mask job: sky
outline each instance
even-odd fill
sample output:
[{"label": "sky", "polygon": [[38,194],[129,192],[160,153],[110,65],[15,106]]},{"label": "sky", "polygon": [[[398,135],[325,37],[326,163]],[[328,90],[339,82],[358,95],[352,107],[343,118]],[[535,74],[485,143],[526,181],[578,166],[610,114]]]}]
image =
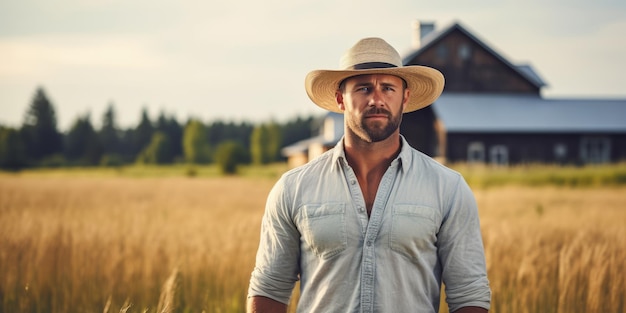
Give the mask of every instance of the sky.
[{"label": "sky", "polygon": [[239,122],[286,121],[300,116],[319,115],[325,113],[308,99],[304,90],[304,78],[309,71],[319,69],[337,69],[340,56],[360,38],[375,36],[384,38],[404,56],[412,50],[413,22],[418,20],[433,22],[439,30],[458,22],[513,64],[531,64],[548,85],[541,90],[545,98],[626,98],[626,85],[623,75],[626,63],[626,0],[474,0],[427,1],[417,0],[232,0],[228,1],[162,0],[21,0],[17,1],[0,1],[0,125],[19,127],[37,88],[42,86],[55,108],[59,129],[67,132],[78,117],[89,115],[97,128],[108,105],[114,105],[119,127],[136,127],[144,108],[154,120],[162,112],[183,122],[192,117],[208,123],[216,120]]}]

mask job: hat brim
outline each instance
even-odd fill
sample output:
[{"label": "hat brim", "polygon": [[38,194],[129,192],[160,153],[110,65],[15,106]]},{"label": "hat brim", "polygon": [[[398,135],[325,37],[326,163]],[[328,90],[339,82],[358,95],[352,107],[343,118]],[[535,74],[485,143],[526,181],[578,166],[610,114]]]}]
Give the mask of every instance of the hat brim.
[{"label": "hat brim", "polygon": [[305,79],[305,88],[308,96],[318,106],[326,110],[339,113],[344,113],[339,109],[336,99],[335,94],[338,89],[340,82],[347,78],[359,75],[376,74],[386,74],[398,76],[406,81],[407,87],[410,91],[409,99],[403,113],[415,111],[430,105],[441,95],[444,87],[444,76],[437,70],[429,67],[421,66],[406,66],[404,67],[382,68],[358,70],[316,70],[309,73]]}]

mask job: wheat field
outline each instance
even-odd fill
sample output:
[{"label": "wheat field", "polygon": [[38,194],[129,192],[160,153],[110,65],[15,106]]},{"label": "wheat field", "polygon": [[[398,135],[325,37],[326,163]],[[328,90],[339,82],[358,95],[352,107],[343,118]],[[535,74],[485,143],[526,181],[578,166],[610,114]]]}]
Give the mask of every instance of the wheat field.
[{"label": "wheat field", "polygon": [[[37,175],[0,175],[0,312],[244,312],[248,279],[253,266],[265,198],[276,177],[255,178],[229,177],[223,178],[71,176]],[[489,275],[493,293],[491,312],[624,312],[626,293],[626,187],[584,188],[502,186],[474,190],[480,211]],[[448,312],[444,304],[440,312]]]}]

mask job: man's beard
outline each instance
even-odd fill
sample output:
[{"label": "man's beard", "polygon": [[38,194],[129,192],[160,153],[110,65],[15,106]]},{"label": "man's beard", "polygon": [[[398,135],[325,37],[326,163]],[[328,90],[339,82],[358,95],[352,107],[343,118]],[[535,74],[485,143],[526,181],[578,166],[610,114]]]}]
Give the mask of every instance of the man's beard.
[{"label": "man's beard", "polygon": [[[402,119],[402,112],[398,112],[395,116],[389,111],[381,108],[374,107],[367,111],[358,119],[349,119],[347,125],[349,130],[366,142],[379,142],[388,138],[398,129]],[[374,115],[386,115],[388,119],[386,125],[381,121],[367,121],[367,116]]]}]

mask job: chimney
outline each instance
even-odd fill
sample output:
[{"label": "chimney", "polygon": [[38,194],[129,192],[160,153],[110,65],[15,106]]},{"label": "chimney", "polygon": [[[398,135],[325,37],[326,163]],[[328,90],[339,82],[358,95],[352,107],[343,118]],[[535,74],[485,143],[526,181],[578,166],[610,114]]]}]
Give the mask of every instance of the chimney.
[{"label": "chimney", "polygon": [[423,38],[435,30],[435,22],[428,22],[416,20],[412,22],[413,33],[412,40],[412,44],[413,48],[418,49],[422,45]]}]

